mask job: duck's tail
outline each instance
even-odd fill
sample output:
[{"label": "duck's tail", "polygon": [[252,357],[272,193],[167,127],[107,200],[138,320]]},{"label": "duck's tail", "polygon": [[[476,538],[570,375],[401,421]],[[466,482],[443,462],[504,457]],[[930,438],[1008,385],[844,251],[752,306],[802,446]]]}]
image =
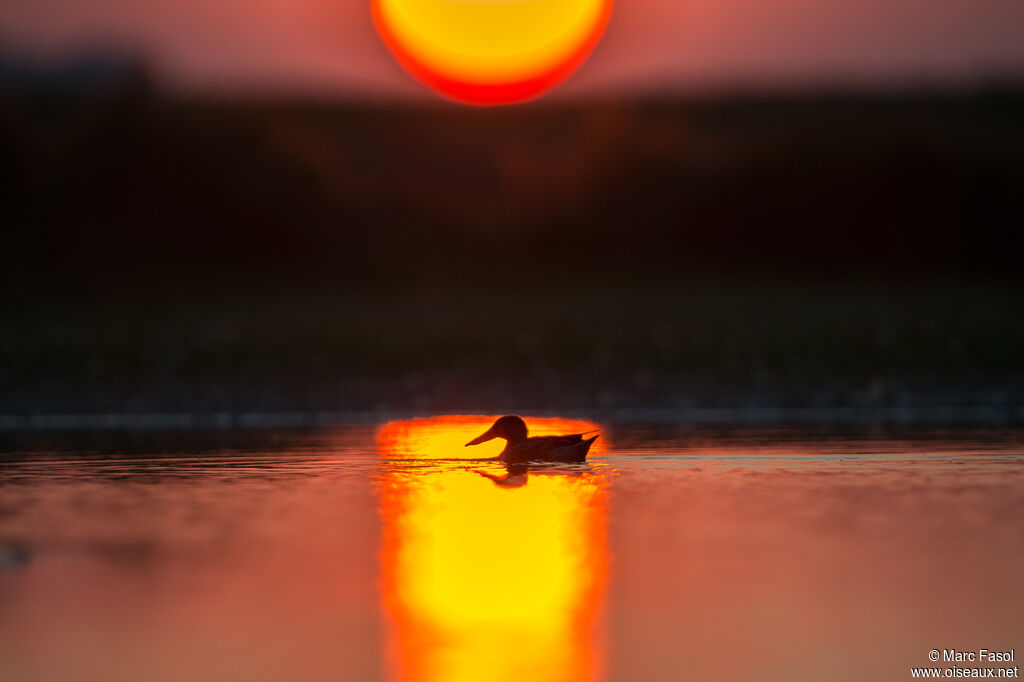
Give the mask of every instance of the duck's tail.
[{"label": "duck's tail", "polygon": [[580,452],[584,458],[589,451],[592,445],[600,436],[600,433],[589,438],[583,438],[579,444],[575,446]]},{"label": "duck's tail", "polygon": [[547,461],[552,462],[565,462],[574,463],[584,462],[587,454],[593,442],[600,436],[596,435],[590,438],[582,439],[578,442],[554,449],[548,454]]}]

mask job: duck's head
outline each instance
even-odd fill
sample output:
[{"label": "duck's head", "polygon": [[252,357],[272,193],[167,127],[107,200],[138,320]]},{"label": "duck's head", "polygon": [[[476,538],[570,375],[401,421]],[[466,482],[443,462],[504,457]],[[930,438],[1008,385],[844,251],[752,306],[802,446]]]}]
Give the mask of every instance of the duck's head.
[{"label": "duck's head", "polygon": [[525,423],[520,417],[513,415],[508,415],[500,418],[484,433],[467,443],[466,446],[476,445],[497,438],[502,438],[511,443],[518,443],[526,440],[528,431]]}]

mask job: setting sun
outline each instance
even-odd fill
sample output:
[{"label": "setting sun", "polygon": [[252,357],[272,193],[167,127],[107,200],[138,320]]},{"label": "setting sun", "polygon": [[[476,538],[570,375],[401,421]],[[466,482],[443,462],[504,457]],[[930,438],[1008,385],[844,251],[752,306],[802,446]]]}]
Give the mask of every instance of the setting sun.
[{"label": "setting sun", "polygon": [[610,15],[612,0],[373,0],[374,17],[379,33],[396,58],[412,75],[449,98],[473,104],[501,104],[528,100],[541,94],[565,79],[584,61],[601,37]]}]

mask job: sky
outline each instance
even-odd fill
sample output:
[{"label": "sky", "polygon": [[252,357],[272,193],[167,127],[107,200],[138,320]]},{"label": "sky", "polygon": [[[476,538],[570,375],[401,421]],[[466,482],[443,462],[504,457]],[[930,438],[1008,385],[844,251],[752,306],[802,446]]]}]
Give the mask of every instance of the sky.
[{"label": "sky", "polygon": [[[574,97],[649,91],[657,92],[752,87],[897,87],[905,84],[954,85],[1024,77],[1024,0],[618,0],[606,35],[591,58],[555,96]],[[0,5],[0,53],[52,57],[88,50],[116,48],[146,56],[162,83],[180,91],[313,92],[353,98],[414,98],[431,96],[397,66],[373,30],[369,0],[5,0]]]}]

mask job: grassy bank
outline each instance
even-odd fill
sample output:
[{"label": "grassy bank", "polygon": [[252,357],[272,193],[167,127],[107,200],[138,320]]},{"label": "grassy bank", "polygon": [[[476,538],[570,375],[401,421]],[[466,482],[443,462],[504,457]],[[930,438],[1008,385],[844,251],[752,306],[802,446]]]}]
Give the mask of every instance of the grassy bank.
[{"label": "grassy bank", "polygon": [[710,284],[637,289],[585,289],[508,293],[367,294],[325,297],[211,297],[203,300],[135,299],[64,306],[7,306],[2,317],[0,411],[5,414],[253,410],[500,409],[504,406],[546,408],[879,405],[1014,403],[1024,397],[1024,325],[1021,288],[994,284],[785,284],[761,281],[743,285]]}]

